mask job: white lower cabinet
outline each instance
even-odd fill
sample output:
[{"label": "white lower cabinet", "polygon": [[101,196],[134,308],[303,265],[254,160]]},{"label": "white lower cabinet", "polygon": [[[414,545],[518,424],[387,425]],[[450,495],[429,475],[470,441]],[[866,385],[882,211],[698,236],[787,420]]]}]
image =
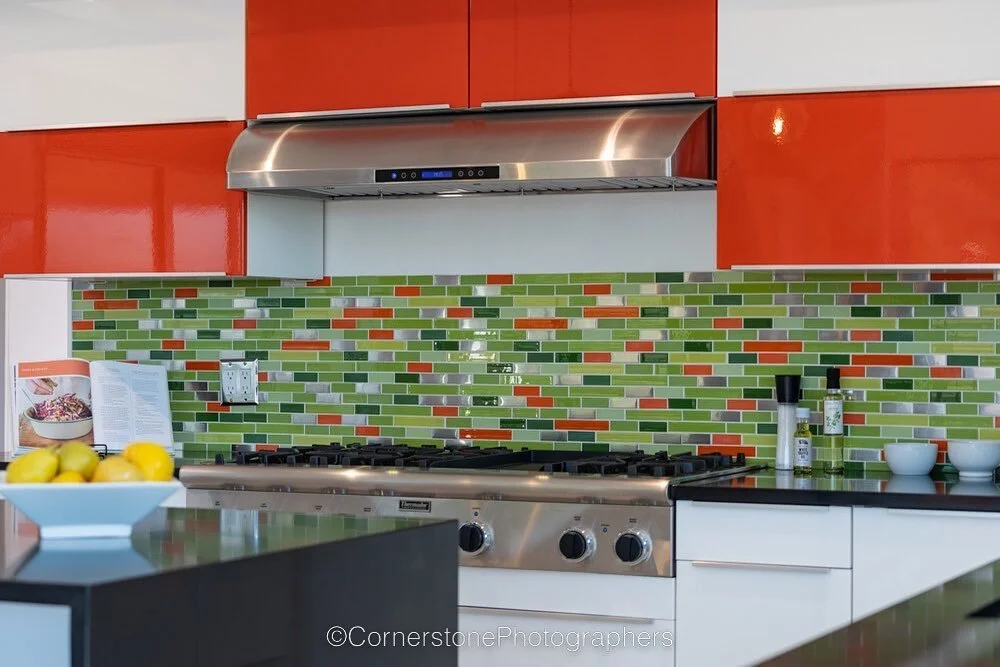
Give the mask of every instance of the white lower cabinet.
[{"label": "white lower cabinet", "polygon": [[676,667],[733,667],[752,664],[851,622],[851,569],[697,561],[678,561],[676,573]]},{"label": "white lower cabinet", "polygon": [[853,520],[854,534],[853,615],[856,620],[862,618],[990,562],[1000,559],[1000,513],[983,512],[918,510],[902,510],[855,507]]},{"label": "white lower cabinet", "polygon": [[464,644],[459,650],[459,667],[616,667],[627,664],[631,667],[670,667],[674,666],[674,621],[656,620],[481,608],[459,607],[459,626]]}]

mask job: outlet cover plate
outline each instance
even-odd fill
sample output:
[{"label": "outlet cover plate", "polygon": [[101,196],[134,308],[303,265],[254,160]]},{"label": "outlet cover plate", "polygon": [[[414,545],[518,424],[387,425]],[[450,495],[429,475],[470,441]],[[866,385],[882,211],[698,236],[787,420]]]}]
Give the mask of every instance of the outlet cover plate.
[{"label": "outlet cover plate", "polygon": [[221,403],[227,405],[258,405],[258,362],[254,360],[250,361],[242,360],[220,361]]}]

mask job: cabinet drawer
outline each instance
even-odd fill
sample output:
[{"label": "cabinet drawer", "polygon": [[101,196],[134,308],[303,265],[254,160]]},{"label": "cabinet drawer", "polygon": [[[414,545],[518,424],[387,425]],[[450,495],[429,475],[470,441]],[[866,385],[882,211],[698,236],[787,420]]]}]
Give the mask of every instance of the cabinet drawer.
[{"label": "cabinet drawer", "polygon": [[776,505],[679,501],[676,506],[676,540],[675,551],[677,559],[837,568],[851,568],[851,507],[791,505]]},{"label": "cabinet drawer", "polygon": [[734,667],[754,664],[851,622],[851,574],[850,570],[787,566],[759,566],[743,564],[677,561],[677,666],[682,667]]}]

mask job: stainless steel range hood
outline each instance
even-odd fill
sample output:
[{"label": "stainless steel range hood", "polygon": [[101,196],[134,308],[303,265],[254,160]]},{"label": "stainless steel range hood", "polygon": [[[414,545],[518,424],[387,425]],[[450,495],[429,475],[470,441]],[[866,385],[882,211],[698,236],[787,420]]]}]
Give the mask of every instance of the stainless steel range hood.
[{"label": "stainless steel range hood", "polygon": [[516,109],[509,108],[404,116],[271,120],[254,123],[239,136],[231,152],[227,168],[230,189],[316,197],[364,197],[487,193],[714,188],[712,103],[693,102]]}]

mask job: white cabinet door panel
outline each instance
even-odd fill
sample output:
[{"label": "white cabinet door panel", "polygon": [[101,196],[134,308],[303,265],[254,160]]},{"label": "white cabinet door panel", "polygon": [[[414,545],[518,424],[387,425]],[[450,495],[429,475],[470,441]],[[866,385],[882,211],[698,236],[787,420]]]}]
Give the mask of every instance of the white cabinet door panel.
[{"label": "white cabinet door panel", "polygon": [[972,512],[947,512],[923,510],[899,510],[860,507],[854,509],[854,544],[853,615],[855,619],[862,618],[983,565],[1000,558],[1000,513]]},{"label": "white cabinet door panel", "polygon": [[245,116],[245,0],[165,0],[161,2],[141,2],[134,0],[98,0],[90,2],[54,0],[47,2],[0,2],[0,130],[15,130],[218,120],[242,120]]},{"label": "white cabinet door panel", "polygon": [[979,82],[1000,79],[1000,43],[995,34],[1000,21],[1000,4],[994,0],[865,0],[861,3],[835,0],[718,0],[718,96],[727,96],[739,91],[848,88],[877,86],[907,88],[930,84]]},{"label": "white cabinet door panel", "polygon": [[677,606],[676,637],[677,667],[732,667],[753,664],[851,622],[851,570],[839,569],[769,566],[691,561],[677,561]]},{"label": "white cabinet door panel", "polygon": [[676,505],[676,555],[678,559],[845,568],[851,568],[851,507],[844,507],[679,501]]},{"label": "white cabinet door panel", "polygon": [[633,667],[672,667],[674,663],[673,634],[675,624],[671,621],[556,614],[481,608],[459,607],[459,627],[465,645],[459,649],[459,667],[618,667],[622,665]]}]

